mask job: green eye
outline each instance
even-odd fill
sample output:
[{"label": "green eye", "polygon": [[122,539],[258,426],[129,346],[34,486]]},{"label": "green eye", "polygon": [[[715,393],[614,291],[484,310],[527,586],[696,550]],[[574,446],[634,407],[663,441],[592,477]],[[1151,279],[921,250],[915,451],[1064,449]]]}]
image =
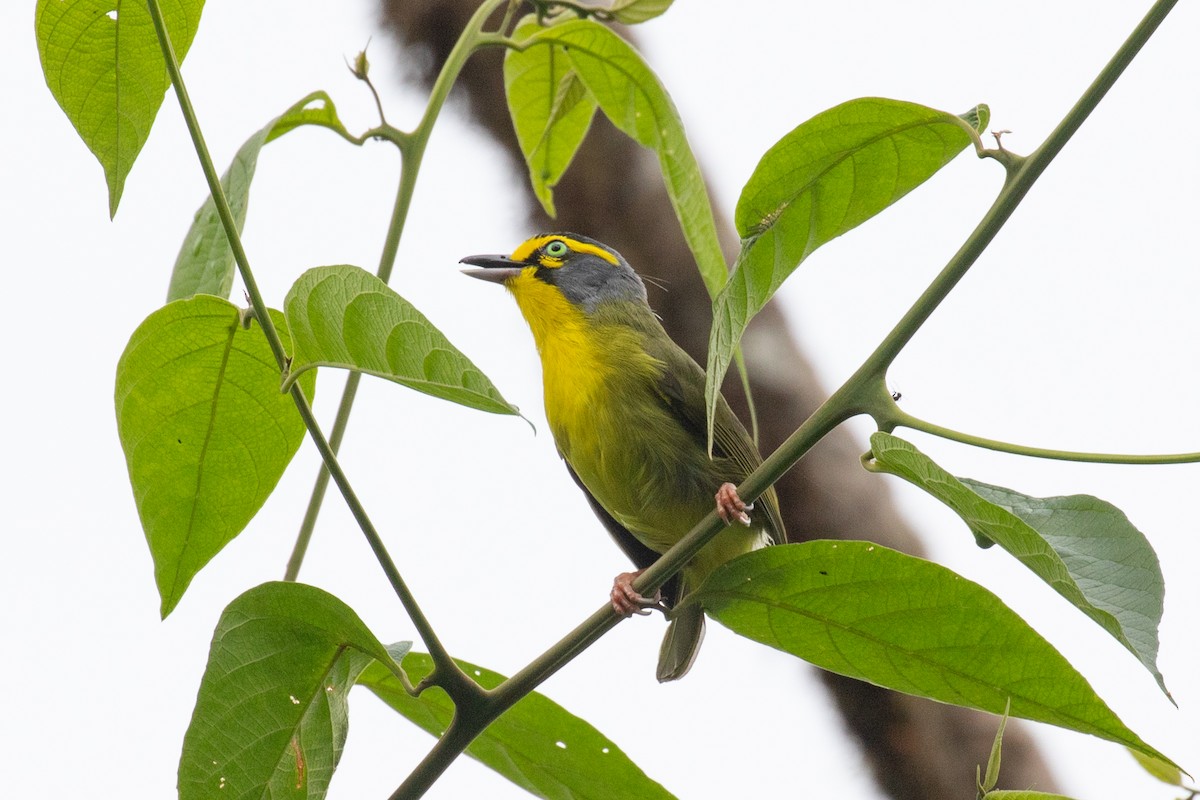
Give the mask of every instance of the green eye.
[{"label": "green eye", "polygon": [[545,254],[552,257],[559,258],[563,257],[568,253],[569,249],[565,242],[558,240],[553,240],[546,245],[544,249]]}]

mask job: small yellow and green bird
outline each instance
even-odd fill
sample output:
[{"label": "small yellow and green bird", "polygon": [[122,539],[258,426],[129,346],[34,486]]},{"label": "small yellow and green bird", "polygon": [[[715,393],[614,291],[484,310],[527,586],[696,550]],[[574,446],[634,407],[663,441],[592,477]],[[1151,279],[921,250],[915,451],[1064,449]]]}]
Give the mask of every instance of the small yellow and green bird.
[{"label": "small yellow and green bird", "polygon": [[659,598],[642,598],[632,587],[633,580],[682,537],[714,507],[728,525],[685,566],[678,579],[665,587],[661,597],[671,621],[660,652],[658,680],[678,680],[692,666],[704,633],[703,611],[694,605],[678,608],[680,601],[721,564],[738,555],[785,539],[775,492],[771,489],[758,500],[762,513],[754,523],[747,512],[755,508],[739,499],[735,487],[762,461],[750,437],[722,397],[717,407],[712,458],[706,447],[705,377],[701,367],[670,339],[650,307],[642,280],[618,252],[594,240],[571,233],[550,233],[527,240],[510,255],[482,255],[463,258],[469,276],[503,284],[515,298],[530,327],[542,362],[546,416],[560,454],[595,512],[639,570],[616,576],[611,596],[615,612],[625,616],[659,604]]}]

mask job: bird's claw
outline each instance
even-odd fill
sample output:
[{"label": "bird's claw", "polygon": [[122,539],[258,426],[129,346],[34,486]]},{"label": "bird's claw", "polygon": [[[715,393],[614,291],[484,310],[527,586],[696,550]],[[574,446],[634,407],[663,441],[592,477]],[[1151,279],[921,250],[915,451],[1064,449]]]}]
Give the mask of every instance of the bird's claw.
[{"label": "bird's claw", "polygon": [[647,598],[636,591],[631,584],[646,570],[642,569],[632,573],[628,572],[616,575],[610,595],[611,602],[615,613],[624,618],[636,614],[642,616],[649,615],[654,609],[666,613],[666,609],[662,603],[661,592],[656,591],[652,598]]},{"label": "bird's claw", "polygon": [[746,503],[739,497],[735,484],[725,482],[718,490],[715,497],[716,501],[716,514],[728,525],[736,521],[745,526],[751,525],[751,518],[748,512],[754,509],[753,503]]}]

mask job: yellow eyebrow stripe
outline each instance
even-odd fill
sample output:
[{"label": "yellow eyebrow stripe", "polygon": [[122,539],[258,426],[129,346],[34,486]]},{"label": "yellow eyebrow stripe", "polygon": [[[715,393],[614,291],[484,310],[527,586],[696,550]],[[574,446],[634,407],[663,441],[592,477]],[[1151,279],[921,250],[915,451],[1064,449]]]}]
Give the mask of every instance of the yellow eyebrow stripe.
[{"label": "yellow eyebrow stripe", "polygon": [[[610,252],[601,247],[565,236],[552,234],[534,237],[523,243],[514,250],[510,257],[514,261],[525,262],[538,250],[549,242],[557,239],[564,242],[572,251],[579,253],[585,253],[598,256],[615,266],[619,265],[617,258]],[[559,266],[559,264],[547,264],[547,266]]]}]

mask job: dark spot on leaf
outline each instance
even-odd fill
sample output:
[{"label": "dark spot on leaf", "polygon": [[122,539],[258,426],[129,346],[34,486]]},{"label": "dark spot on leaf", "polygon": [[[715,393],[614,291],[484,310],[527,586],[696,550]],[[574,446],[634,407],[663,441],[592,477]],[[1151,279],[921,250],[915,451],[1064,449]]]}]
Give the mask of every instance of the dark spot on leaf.
[{"label": "dark spot on leaf", "polygon": [[824,570],[820,570],[819,573],[819,574],[824,575],[828,575],[828,572]]}]

